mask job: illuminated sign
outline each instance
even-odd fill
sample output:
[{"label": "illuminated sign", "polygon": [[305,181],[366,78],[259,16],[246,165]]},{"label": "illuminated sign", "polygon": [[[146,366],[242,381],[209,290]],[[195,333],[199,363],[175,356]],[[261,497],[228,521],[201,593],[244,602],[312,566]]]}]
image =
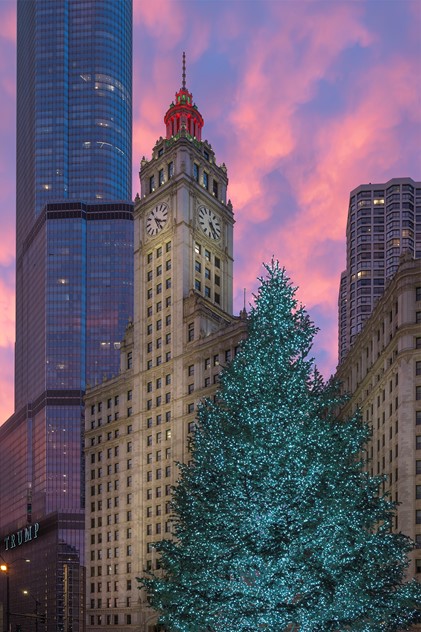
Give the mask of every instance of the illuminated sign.
[{"label": "illuminated sign", "polygon": [[27,527],[9,535],[4,538],[4,542],[5,550],[10,550],[14,548],[37,538],[40,526],[38,522],[33,525],[30,525]]}]

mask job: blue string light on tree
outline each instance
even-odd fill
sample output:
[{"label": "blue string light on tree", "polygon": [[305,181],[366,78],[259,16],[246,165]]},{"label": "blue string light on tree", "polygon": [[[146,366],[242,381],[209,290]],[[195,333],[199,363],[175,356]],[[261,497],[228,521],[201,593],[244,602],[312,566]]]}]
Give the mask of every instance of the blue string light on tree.
[{"label": "blue string light on tree", "polygon": [[390,632],[404,629],[421,620],[421,586],[417,581],[405,582],[406,555],[413,545],[406,536],[390,532],[395,504],[378,493],[382,478],[367,475],[365,446],[371,431],[358,415],[343,421],[335,416],[341,402],[336,384],[325,384],[308,356],[316,329],[295,297],[296,290],[276,261],[267,267],[249,317],[248,337],[237,356],[222,373],[216,402],[208,400],[199,407],[197,428],[191,440],[191,464],[181,466],[181,478],[174,492],[174,540],[165,540],[155,545],[161,556],[161,570],[139,579],[165,628],[173,632],[293,632],[336,632],[347,630],[366,632]]}]

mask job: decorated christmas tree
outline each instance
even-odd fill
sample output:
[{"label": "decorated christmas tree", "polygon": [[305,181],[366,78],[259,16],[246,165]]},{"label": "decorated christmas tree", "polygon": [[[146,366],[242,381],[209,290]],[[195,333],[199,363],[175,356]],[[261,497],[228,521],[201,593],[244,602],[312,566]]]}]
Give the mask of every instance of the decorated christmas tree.
[{"label": "decorated christmas tree", "polygon": [[382,479],[366,474],[366,445],[371,431],[358,415],[345,421],[337,418],[340,401],[336,384],[325,384],[308,356],[316,330],[304,309],[297,303],[296,290],[275,261],[267,269],[250,313],[248,335],[234,361],[222,371],[217,399],[200,404],[196,429],[191,440],[191,464],[180,466],[180,479],[174,491],[173,514],[175,539],[165,540],[155,545],[161,556],[161,569],[140,579],[165,628],[173,632],[293,632],[336,632],[347,630],[370,632],[402,630],[421,620],[421,586],[415,580],[405,582],[406,556],[413,545],[405,535],[391,532],[394,503],[378,493]]}]

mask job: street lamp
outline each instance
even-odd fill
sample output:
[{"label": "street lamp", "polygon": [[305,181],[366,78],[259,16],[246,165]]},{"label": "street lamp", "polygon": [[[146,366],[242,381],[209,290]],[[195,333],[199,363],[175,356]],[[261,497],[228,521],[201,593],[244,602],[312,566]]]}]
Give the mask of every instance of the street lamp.
[{"label": "street lamp", "polygon": [[33,596],[28,590],[22,590],[23,594],[30,597],[34,600],[35,604],[35,628],[36,632],[38,632],[38,621],[39,617],[38,613],[40,602],[40,601]]},{"label": "street lamp", "polygon": [[6,632],[11,632],[10,615],[10,582],[9,577],[10,571],[10,567],[19,561],[24,561],[28,563],[31,561],[29,559],[19,558],[10,563],[6,563],[3,557],[0,555],[2,562],[0,565],[0,571],[6,574]]},{"label": "street lamp", "polygon": [[9,569],[7,564],[3,563],[0,566],[1,571],[6,574],[6,632],[10,632],[10,594],[9,573]]}]

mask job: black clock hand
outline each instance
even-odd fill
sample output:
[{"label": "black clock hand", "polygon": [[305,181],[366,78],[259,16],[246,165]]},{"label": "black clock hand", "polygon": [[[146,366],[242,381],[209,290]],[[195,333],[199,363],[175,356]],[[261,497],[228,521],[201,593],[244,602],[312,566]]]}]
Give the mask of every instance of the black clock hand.
[{"label": "black clock hand", "polygon": [[211,229],[212,233],[215,239],[217,236],[217,234],[213,224],[211,220],[209,220],[209,225]]}]

